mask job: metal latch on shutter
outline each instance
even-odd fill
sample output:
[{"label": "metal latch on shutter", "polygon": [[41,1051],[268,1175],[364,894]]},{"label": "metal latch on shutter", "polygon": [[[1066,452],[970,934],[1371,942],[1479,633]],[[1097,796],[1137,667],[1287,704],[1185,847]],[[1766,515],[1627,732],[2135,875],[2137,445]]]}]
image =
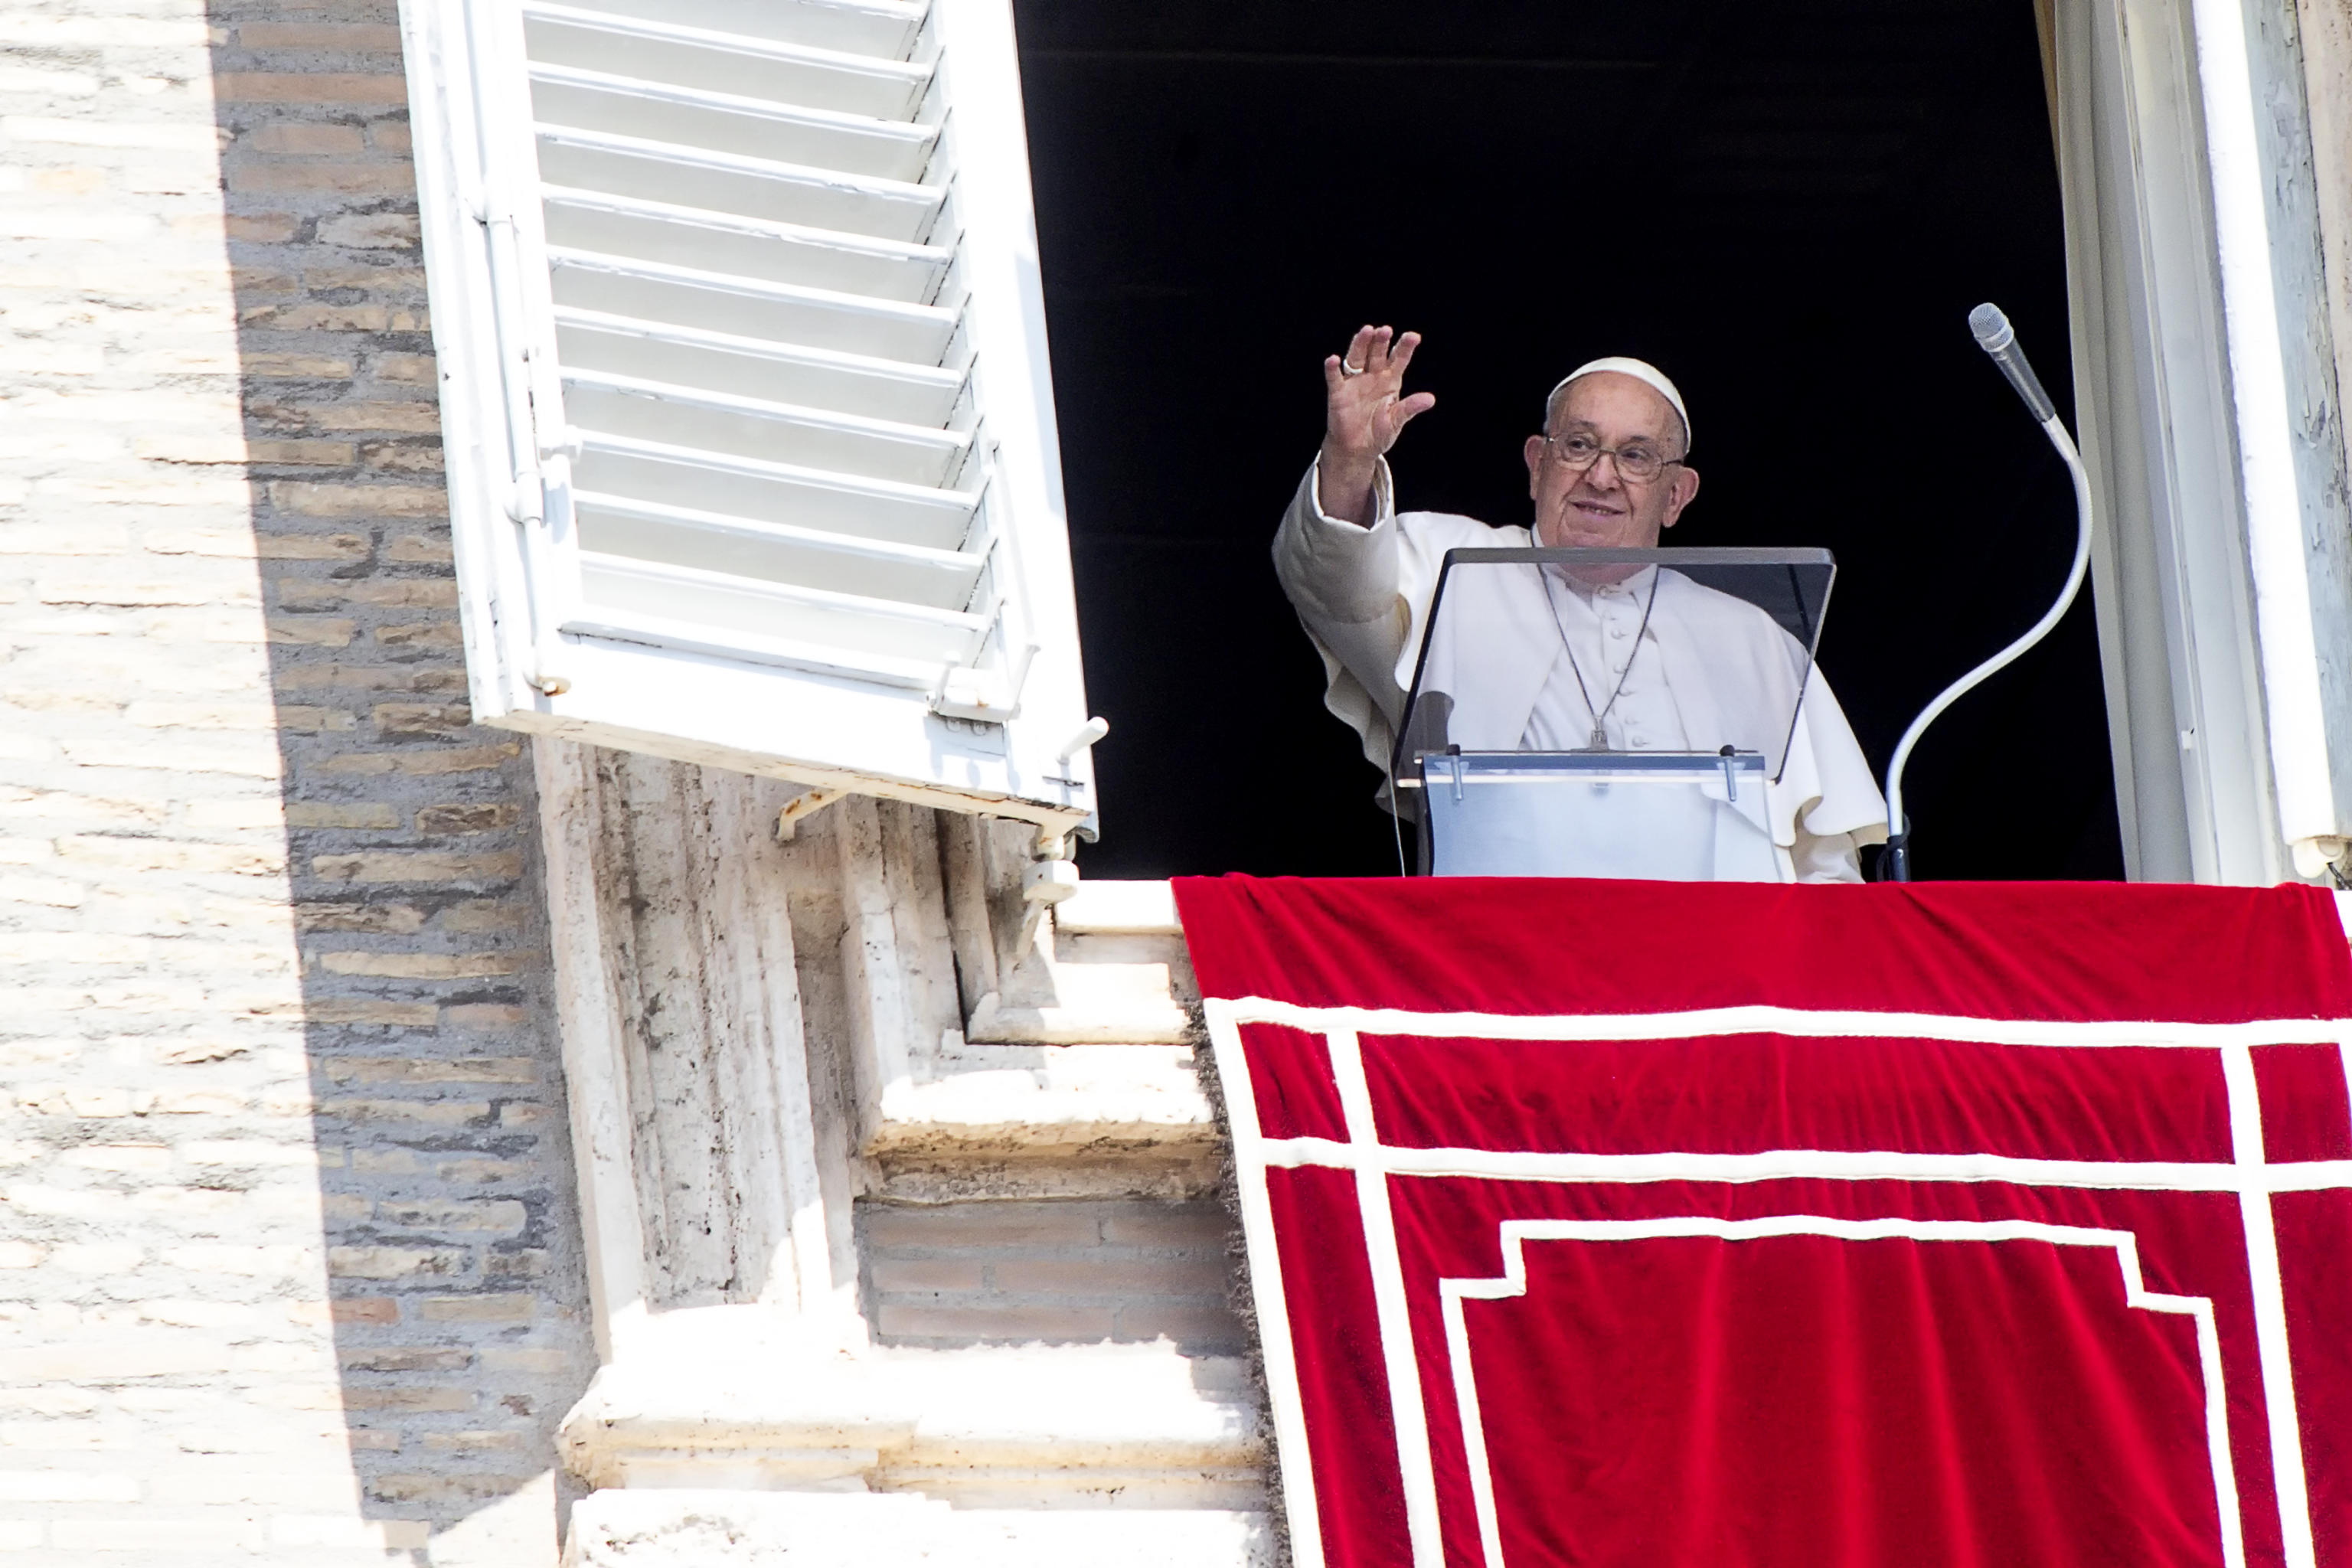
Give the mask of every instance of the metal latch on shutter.
[{"label": "metal latch on shutter", "polygon": [[1018,715],[1020,696],[1031,663],[1041,648],[1034,640],[1020,647],[1011,668],[949,667],[929,699],[930,709],[943,716],[986,722],[1003,722]]}]

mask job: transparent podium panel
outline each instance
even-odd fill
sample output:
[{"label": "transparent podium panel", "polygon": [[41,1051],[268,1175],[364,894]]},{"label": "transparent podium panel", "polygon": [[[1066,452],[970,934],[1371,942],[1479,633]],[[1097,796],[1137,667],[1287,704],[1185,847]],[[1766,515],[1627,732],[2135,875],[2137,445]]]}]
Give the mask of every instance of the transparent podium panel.
[{"label": "transparent podium panel", "polygon": [[1433,600],[1392,763],[1401,810],[1422,823],[1423,870],[1437,875],[1517,875],[1777,880],[1788,874],[1774,851],[1769,790],[1785,771],[1835,574],[1833,559],[1822,550],[1596,550],[1513,548],[1449,552]]},{"label": "transparent podium panel", "polygon": [[1725,756],[1454,752],[1423,759],[1424,869],[1434,875],[1516,876],[1539,874],[1648,879],[1773,881],[1781,878],[1766,810],[1764,758],[1753,752]]}]

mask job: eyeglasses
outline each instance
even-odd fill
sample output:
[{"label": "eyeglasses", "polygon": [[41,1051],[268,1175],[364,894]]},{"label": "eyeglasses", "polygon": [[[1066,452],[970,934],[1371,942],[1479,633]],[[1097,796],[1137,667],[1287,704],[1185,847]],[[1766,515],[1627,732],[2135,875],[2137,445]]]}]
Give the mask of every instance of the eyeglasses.
[{"label": "eyeglasses", "polygon": [[1572,471],[1589,470],[1604,456],[1613,458],[1618,474],[1623,479],[1643,483],[1659,477],[1664,468],[1683,460],[1665,457],[1653,446],[1637,442],[1617,448],[1605,447],[1591,436],[1582,434],[1544,437],[1551,460]]}]

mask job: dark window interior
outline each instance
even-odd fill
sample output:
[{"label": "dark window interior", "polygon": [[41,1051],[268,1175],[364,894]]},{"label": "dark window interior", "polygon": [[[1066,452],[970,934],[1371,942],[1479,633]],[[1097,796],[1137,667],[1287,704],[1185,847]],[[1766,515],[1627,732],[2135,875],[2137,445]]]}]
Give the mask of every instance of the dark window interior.
[{"label": "dark window interior", "polygon": [[[1321,437],[1320,360],[1367,321],[1425,333],[1413,383],[1439,395],[1394,453],[1402,505],[1521,523],[1528,511],[1518,447],[1556,377],[1587,357],[1630,353],[1664,366],[1691,400],[1704,490],[1668,543],[1828,545],[1842,566],[1822,659],[1874,767],[1936,690],[2033,621],[2064,576],[2074,529],[2064,471],[1965,327],[1971,305],[2001,303],[2063,408],[2071,409],[2061,213],[2033,13],[2028,0],[1495,0],[1478,5],[1016,0],[1089,699],[1113,727],[1097,752],[1104,836],[1080,857],[1088,875],[1392,873],[1397,853],[1355,736],[1322,709],[1319,662],[1274,581],[1266,552],[1274,525]],[[1919,877],[2112,878],[2122,868],[2089,594],[2049,642],[1942,720],[1907,773]]]}]

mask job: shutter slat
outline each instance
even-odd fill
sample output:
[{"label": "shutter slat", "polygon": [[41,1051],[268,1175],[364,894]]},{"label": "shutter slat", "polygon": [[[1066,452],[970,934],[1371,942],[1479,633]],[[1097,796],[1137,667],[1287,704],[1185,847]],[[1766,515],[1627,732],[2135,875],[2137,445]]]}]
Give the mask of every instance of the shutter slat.
[{"label": "shutter slat", "polygon": [[959,549],[969,535],[977,502],[975,495],[719,454],[590,431],[584,434],[575,469],[580,488],[727,514],[942,550]]},{"label": "shutter slat", "polygon": [[575,426],[584,431],[615,434],[710,452],[779,461],[912,484],[942,486],[952,483],[969,449],[969,437],[958,433],[654,382],[567,369],[565,379],[567,410]]},{"label": "shutter slat", "polygon": [[854,5],[838,0],[600,0],[589,9],[705,30],[900,59],[907,58],[924,17],[925,5],[896,0],[858,0]]},{"label": "shutter slat", "polygon": [[838,291],[782,285],[664,264],[646,263],[551,248],[555,303],[660,324],[762,338],[803,347],[823,348],[933,365],[942,363],[956,328],[955,311]]},{"label": "shutter slat", "polygon": [[752,217],[905,241],[919,240],[929,233],[943,195],[940,188],[604,132],[541,124],[539,128],[541,166],[547,180],[593,191],[730,212]]},{"label": "shutter slat", "polygon": [[543,124],[604,131],[646,140],[906,181],[920,179],[938,135],[935,127],[817,110],[572,68],[535,66],[532,98],[536,118]]},{"label": "shutter slat", "polygon": [[709,571],[789,583],[871,598],[891,598],[948,610],[968,608],[986,563],[979,553],[918,548],[588,492],[576,497],[583,550],[671,563]]},{"label": "shutter slat", "polygon": [[[829,644],[799,642],[778,636],[716,633],[700,624],[599,607],[565,619],[562,631],[594,641],[637,645],[660,651],[702,656],[716,667],[747,664],[871,680],[920,694],[936,680],[936,668],[919,660],[885,656],[859,657]],[[696,672],[686,669],[679,674],[689,679]]]},{"label": "shutter slat", "polygon": [[694,627],[696,642],[706,647],[722,633],[828,650],[818,658],[830,666],[848,664],[936,674],[940,665],[962,662],[990,625],[983,616],[794,586],[661,563],[583,552],[581,559],[590,605],[582,619],[616,615]]},{"label": "shutter slat", "polygon": [[929,68],[877,58],[557,5],[527,4],[522,7],[530,61],[688,84],[714,91],[891,120],[912,120],[930,79]]},{"label": "shutter slat", "polygon": [[947,247],[905,243],[594,192],[551,186],[545,193],[548,239],[558,247],[841,291],[923,304],[934,300],[953,259]]},{"label": "shutter slat", "polygon": [[559,307],[555,314],[559,352],[567,369],[605,372],[618,376],[703,388],[769,402],[817,406],[905,424],[941,427],[948,426],[966,383],[963,374],[947,369],[649,322],[629,318]]}]

